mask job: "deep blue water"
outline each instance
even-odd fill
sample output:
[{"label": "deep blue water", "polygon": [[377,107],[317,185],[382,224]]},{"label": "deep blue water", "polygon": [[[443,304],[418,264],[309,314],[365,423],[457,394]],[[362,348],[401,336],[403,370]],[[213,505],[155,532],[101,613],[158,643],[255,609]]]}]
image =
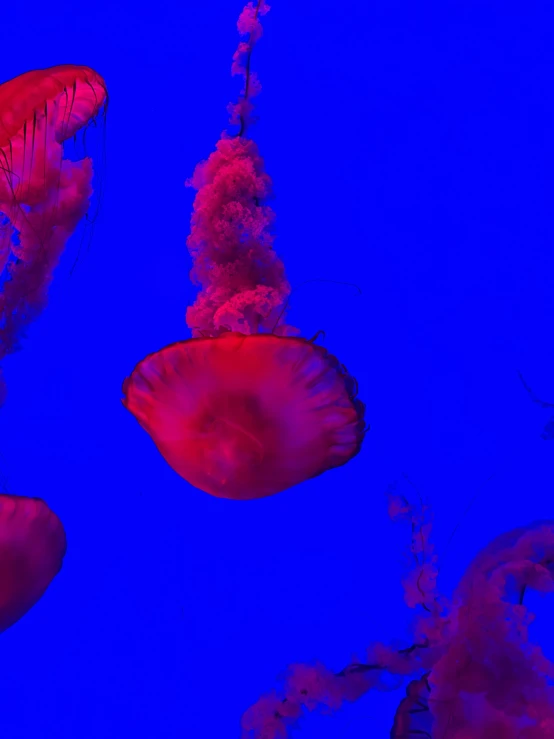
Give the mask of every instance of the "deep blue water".
[{"label": "deep blue water", "polygon": [[[325,345],[357,377],[371,427],[362,451],[351,463],[274,497],[245,504],[215,499],[189,486],[166,465],[149,438],[120,403],[122,381],[145,354],[188,336],[183,313],[193,298],[186,244],[193,193],[183,185],[199,160],[209,155],[226,123],[226,104],[235,98],[240,84],[229,75],[240,2],[28,2],[3,8],[1,79],[58,63],[91,65],[106,78],[111,97],[107,123],[103,202],[89,248],[69,277],[80,243],[75,236],[54,279],[49,307],[29,331],[21,352],[4,361],[9,397],[0,414],[0,469],[11,493],[45,498],[65,523],[69,545],[63,569],[39,604],[1,638],[0,734],[7,739],[238,738],[241,713],[272,686],[289,662],[319,659],[338,670],[373,640],[406,636],[410,613],[403,605],[400,578],[408,532],[387,522],[384,491],[406,473],[425,494],[436,512],[435,540],[440,555],[460,519],[441,572],[442,589],[449,593],[473,555],[495,535],[535,519],[554,517],[554,442],[540,438],[550,414],[532,402],[517,375],[519,370],[537,397],[554,402],[554,197],[552,12],[546,2],[483,9],[483,3],[390,4],[355,0],[343,4],[274,2],[252,61],[264,88],[256,103],[259,122],[252,131],[274,182],[278,250],[293,286],[313,277],[358,283],[363,293],[332,283],[308,283],[294,294],[290,319],[307,337],[325,329]],[[301,724],[298,739],[386,738],[400,693],[369,695],[333,716],[310,716]],[[553,658],[552,603],[536,599],[538,618],[533,634]]]}]

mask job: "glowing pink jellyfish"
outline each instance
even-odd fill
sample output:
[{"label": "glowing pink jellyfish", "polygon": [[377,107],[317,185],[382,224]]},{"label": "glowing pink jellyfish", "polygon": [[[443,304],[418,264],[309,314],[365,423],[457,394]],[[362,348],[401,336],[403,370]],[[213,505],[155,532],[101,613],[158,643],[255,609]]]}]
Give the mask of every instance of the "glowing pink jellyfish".
[{"label": "glowing pink jellyfish", "polygon": [[7,270],[0,294],[0,360],[15,349],[25,327],[40,314],[46,305],[48,288],[55,268],[68,240],[87,211],[92,190],[92,161],[88,157],[76,162],[63,158],[63,143],[89,124],[107,103],[106,87],[102,78],[87,66],[63,65],[47,69],[31,71],[0,85],[0,272]]},{"label": "glowing pink jellyfish", "polygon": [[66,548],[66,540],[63,527],[59,519],[42,500],[8,495],[0,495],[0,632],[6,630],[22,617],[42,596],[55,576],[60,571]]},{"label": "glowing pink jellyfish", "polygon": [[188,245],[193,261],[192,280],[202,287],[193,306],[187,309],[187,321],[194,338],[168,346],[141,361],[123,386],[124,403],[151,436],[163,456],[178,474],[195,486],[217,497],[247,499],[271,495],[350,460],[360,449],[365,431],[364,406],[357,398],[357,384],[338,360],[321,347],[298,336],[295,328],[281,324],[290,291],[283,264],[273,249],[273,210],[265,203],[271,192],[271,182],[255,143],[245,136],[252,108],[251,99],[261,88],[250,66],[250,54],[262,31],[259,19],[269,9],[264,0],[246,5],[238,21],[239,32],[250,40],[239,43],[231,71],[244,77],[245,85],[239,102],[231,107],[231,123],[241,127],[234,138],[224,132],[213,153],[197,166],[189,185],[197,189]]},{"label": "glowing pink jellyfish", "polygon": [[401,686],[406,678],[412,678],[395,714],[390,739],[540,739],[554,739],[554,664],[530,638],[529,627],[535,618],[523,601],[530,589],[543,594],[554,592],[554,521],[541,521],[498,536],[475,557],[449,600],[438,591],[438,559],[430,540],[432,518],[426,505],[411,505],[404,497],[392,495],[388,511],[392,518],[411,522],[411,542],[407,560],[412,564],[402,583],[406,605],[415,610],[411,644],[402,647],[375,642],[368,649],[365,658],[355,659],[337,674],[321,665],[296,664],[289,667],[283,688],[262,696],[242,717],[243,739],[285,739],[296,722],[310,710],[338,710],[344,702],[356,700],[371,689],[387,691]]}]

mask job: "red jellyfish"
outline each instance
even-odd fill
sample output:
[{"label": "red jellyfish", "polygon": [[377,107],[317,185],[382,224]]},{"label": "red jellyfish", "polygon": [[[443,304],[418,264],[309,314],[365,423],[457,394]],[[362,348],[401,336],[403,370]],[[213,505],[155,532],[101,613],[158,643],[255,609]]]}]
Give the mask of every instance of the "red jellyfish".
[{"label": "red jellyfish", "polygon": [[6,630],[22,617],[42,596],[61,567],[66,548],[65,532],[59,519],[42,500],[1,494],[0,499],[0,632]]},{"label": "red jellyfish", "polygon": [[[242,739],[286,739],[299,720],[313,710],[337,711],[347,702],[356,701],[369,691],[398,689],[407,679],[411,680],[393,718],[389,739],[554,739],[554,663],[532,639],[530,627],[535,618],[526,602],[530,591],[541,594],[554,593],[554,520],[539,521],[500,535],[476,555],[450,597],[443,596],[438,588],[439,564],[431,540],[432,514],[422,501],[411,504],[405,496],[390,495],[389,512],[392,519],[410,521],[410,543],[407,553],[410,568],[402,582],[405,604],[416,611],[411,627],[412,643],[399,649],[397,639],[390,643],[372,642],[364,659],[355,658],[336,674],[320,663],[289,665],[283,685],[262,697],[242,715]],[[370,731],[359,736],[374,736]]]},{"label": "red jellyfish", "polygon": [[77,162],[63,158],[63,144],[88,125],[106,107],[107,93],[104,80],[87,66],[63,65],[47,69],[29,72],[0,85],[0,272],[5,272],[0,294],[0,360],[15,349],[25,327],[41,313],[47,301],[47,292],[53,273],[68,240],[87,211],[92,191],[92,161],[88,156]]},{"label": "red jellyfish", "polygon": [[123,385],[124,405],[134,414],[173,469],[194,486],[219,498],[248,499],[269,496],[349,461],[360,449],[364,434],[364,405],[356,397],[358,385],[336,358],[312,341],[295,336],[299,331],[282,323],[290,290],[283,264],[273,249],[273,210],[266,204],[272,185],[257,147],[245,134],[252,109],[251,99],[261,88],[249,65],[253,46],[262,34],[260,19],[269,9],[263,0],[244,8],[237,23],[240,34],[249,36],[248,41],[240,43],[233,59],[232,73],[244,76],[245,85],[238,103],[230,107],[231,124],[241,126],[236,137],[224,132],[210,158],[198,164],[189,185],[197,190],[187,246],[193,259],[192,280],[202,288],[186,317],[194,338],[171,345],[143,359]]}]

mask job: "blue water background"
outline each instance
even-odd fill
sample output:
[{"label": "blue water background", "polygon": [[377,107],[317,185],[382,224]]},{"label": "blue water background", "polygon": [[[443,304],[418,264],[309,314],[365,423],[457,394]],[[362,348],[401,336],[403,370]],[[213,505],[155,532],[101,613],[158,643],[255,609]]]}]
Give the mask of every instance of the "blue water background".
[{"label": "blue water background", "polygon": [[[44,497],[65,523],[69,545],[63,570],[37,607],[0,638],[0,734],[7,739],[231,739],[239,736],[240,716],[291,662],[319,659],[337,671],[375,639],[410,638],[400,584],[408,529],[387,522],[384,492],[406,473],[434,507],[437,551],[445,555],[440,584],[449,594],[469,561],[494,535],[539,518],[554,517],[554,442],[540,439],[550,413],[532,402],[516,374],[519,370],[538,397],[554,402],[554,151],[552,12],[547,2],[518,5],[455,3],[274,2],[252,62],[263,84],[253,131],[276,187],[277,246],[293,286],[314,277],[357,283],[363,292],[330,283],[310,283],[295,293],[289,318],[308,337],[325,329],[325,344],[358,379],[371,428],[363,450],[350,464],[269,499],[246,503],[218,500],[194,489],[173,473],[120,401],[122,380],[147,353],[188,336],[183,313],[193,298],[186,244],[193,193],[182,186],[198,161],[210,154],[226,122],[226,106],[239,89],[229,74],[240,2],[30,2],[2,9],[2,80],[33,68],[69,62],[90,65],[106,77],[111,96],[106,133],[105,191],[91,243],[70,277],[80,241],[73,238],[54,280],[49,307],[29,332],[22,351],[4,362],[9,394],[0,414],[1,471],[12,494]],[[372,694],[332,716],[310,716],[301,724],[298,739],[386,738],[400,693]],[[539,615],[533,635],[554,658],[553,601],[530,598]]]}]

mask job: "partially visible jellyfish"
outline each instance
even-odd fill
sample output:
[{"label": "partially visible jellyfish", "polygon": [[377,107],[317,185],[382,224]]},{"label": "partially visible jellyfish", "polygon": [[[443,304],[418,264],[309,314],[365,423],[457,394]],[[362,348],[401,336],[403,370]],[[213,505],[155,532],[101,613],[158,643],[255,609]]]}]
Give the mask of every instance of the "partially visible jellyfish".
[{"label": "partially visible jellyfish", "polygon": [[106,86],[102,78],[90,68],[76,65],[63,65],[47,69],[31,71],[0,85],[0,273],[5,272],[0,294],[0,360],[16,349],[25,327],[39,315],[46,305],[48,288],[66,243],[87,211],[92,193],[92,161],[88,156],[79,161],[64,159],[63,144],[89,125],[105,107],[107,102]]},{"label": "partially visible jellyfish", "polygon": [[61,568],[66,548],[66,539],[63,527],[59,519],[49,508],[44,501],[39,499],[0,494],[0,632],[6,630],[22,617],[43,595],[53,579],[57,575]]},{"label": "partially visible jellyfish", "polygon": [[320,665],[295,664],[290,667],[283,687],[261,697],[242,717],[243,739],[285,739],[300,718],[314,709],[338,710],[345,701],[355,701],[371,689],[392,690],[410,678],[406,696],[400,703],[392,722],[390,739],[444,739],[554,739],[554,665],[529,638],[529,626],[535,618],[523,602],[529,589],[544,593],[554,593],[554,521],[542,521],[506,533],[496,538],[478,554],[467,569],[451,599],[442,596],[437,587],[437,557],[429,540],[431,525],[429,510],[420,504],[414,506],[401,496],[391,496],[389,511],[392,519],[410,520],[412,533],[409,555],[413,564],[402,583],[407,605],[417,611],[412,628],[412,643],[404,647],[374,643],[367,650],[366,660],[356,660],[336,674]]},{"label": "partially visible jellyfish", "polygon": [[269,10],[264,0],[246,5],[237,23],[240,34],[249,34],[249,41],[240,43],[233,59],[232,73],[244,76],[245,84],[238,104],[230,106],[231,123],[240,127],[235,137],[224,132],[209,159],[198,164],[188,184],[197,190],[187,245],[193,260],[192,279],[201,289],[194,304],[187,309],[186,319],[194,338],[173,344],[141,360],[124,384],[124,405],[133,413],[172,468],[192,485],[219,498],[248,499],[269,496],[349,461],[360,449],[365,434],[364,405],[357,397],[357,383],[335,357],[313,342],[297,336],[300,331],[284,323],[290,289],[283,264],[273,249],[273,212],[266,202],[272,186],[256,144],[246,134],[252,111],[251,99],[261,88],[249,65],[253,46],[263,33],[259,18]]}]

